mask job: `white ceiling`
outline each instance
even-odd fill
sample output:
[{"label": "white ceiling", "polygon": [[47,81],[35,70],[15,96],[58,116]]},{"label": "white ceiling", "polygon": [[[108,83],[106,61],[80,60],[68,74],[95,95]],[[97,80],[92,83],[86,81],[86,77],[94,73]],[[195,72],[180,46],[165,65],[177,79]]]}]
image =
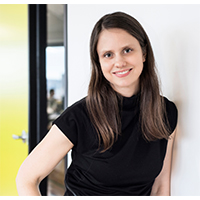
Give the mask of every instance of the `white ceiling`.
[{"label": "white ceiling", "polygon": [[64,4],[47,4],[47,42],[48,46],[53,45],[58,45],[62,44],[63,46],[63,35],[64,11]]}]

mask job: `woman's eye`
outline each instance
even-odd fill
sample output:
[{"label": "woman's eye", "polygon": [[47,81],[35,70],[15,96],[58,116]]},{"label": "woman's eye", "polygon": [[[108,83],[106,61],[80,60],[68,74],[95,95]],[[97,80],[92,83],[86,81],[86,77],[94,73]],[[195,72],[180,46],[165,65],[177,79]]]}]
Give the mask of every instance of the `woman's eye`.
[{"label": "woman's eye", "polygon": [[124,50],[125,53],[129,53],[133,50],[130,48],[128,48]]},{"label": "woman's eye", "polygon": [[107,53],[103,55],[105,56],[104,57],[108,58],[112,56],[112,54],[111,53]]}]

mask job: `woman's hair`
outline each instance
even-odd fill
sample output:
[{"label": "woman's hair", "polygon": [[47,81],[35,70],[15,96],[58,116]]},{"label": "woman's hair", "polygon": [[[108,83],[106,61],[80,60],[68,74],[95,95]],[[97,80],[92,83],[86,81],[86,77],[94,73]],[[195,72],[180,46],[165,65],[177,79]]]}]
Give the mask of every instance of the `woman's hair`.
[{"label": "woman's hair", "polygon": [[126,13],[120,12],[116,12],[114,13],[105,15],[95,25],[90,38],[90,54],[92,67],[91,78],[88,90],[88,95],[86,98],[86,103],[90,118],[98,134],[100,144],[103,143],[103,151],[105,151],[111,147],[114,143],[121,131],[121,124],[119,103],[122,98],[111,86],[110,84],[104,76],[102,72],[97,51],[97,45],[99,38],[101,32],[105,29],[119,28],[124,30],[137,39],[146,58],[140,78],[140,89],[139,93],[140,103],[140,121],[142,133],[144,137],[147,141],[153,141],[157,139],[168,138],[170,134],[169,128],[166,124],[166,114],[163,96],[160,96],[160,90],[158,78],[156,72],[155,61],[151,45],[148,37],[144,30],[138,21]]}]

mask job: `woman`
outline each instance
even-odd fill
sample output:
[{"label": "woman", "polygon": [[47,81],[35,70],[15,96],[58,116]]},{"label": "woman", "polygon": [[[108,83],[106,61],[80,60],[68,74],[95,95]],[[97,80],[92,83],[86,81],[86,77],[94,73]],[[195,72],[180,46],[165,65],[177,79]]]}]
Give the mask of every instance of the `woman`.
[{"label": "woman", "polygon": [[175,104],[166,98],[161,96],[159,86],[158,79],[155,70],[155,64],[152,49],[148,37],[139,22],[132,17],[122,12],[118,12],[106,15],[97,22],[92,33],[90,43],[90,50],[92,66],[92,73],[87,96],[65,110],[59,118],[55,120],[50,131],[42,141],[27,158],[22,165],[18,173],[17,180],[17,186],[19,195],[39,195],[38,186],[41,180],[49,174],[63,157],[72,149],[72,163],[67,171],[65,180],[66,188],[66,195],[163,195],[170,195],[170,180],[172,151],[173,143],[177,121],[177,110]]}]

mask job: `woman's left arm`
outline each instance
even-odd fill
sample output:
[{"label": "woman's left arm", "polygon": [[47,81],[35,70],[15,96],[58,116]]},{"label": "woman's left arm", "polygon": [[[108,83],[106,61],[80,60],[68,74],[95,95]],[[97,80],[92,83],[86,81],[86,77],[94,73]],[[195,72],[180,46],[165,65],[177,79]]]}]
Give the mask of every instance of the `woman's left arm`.
[{"label": "woman's left arm", "polygon": [[173,133],[172,133],[168,142],[166,153],[162,170],[155,180],[153,185],[152,187],[151,196],[170,196],[171,178],[171,169],[172,159],[173,145],[176,132],[176,128]]}]

